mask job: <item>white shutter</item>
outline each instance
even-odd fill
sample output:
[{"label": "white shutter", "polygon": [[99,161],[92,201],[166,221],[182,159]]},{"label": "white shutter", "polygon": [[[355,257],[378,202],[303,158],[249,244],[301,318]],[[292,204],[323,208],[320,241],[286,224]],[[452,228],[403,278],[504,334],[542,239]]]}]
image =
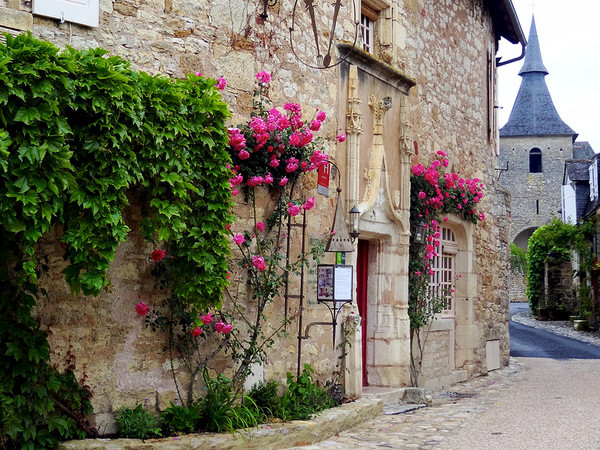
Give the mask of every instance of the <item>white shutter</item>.
[{"label": "white shutter", "polygon": [[588,170],[589,170],[590,195],[590,200],[595,200],[598,196],[598,180],[597,161],[595,158],[590,165]]},{"label": "white shutter", "polygon": [[99,23],[99,0],[33,0],[33,14],[45,16],[58,19],[58,20],[70,22],[93,27],[97,27]]},{"label": "white shutter", "polygon": [[574,188],[570,185],[562,185],[562,222],[575,225],[577,221],[576,195]]}]

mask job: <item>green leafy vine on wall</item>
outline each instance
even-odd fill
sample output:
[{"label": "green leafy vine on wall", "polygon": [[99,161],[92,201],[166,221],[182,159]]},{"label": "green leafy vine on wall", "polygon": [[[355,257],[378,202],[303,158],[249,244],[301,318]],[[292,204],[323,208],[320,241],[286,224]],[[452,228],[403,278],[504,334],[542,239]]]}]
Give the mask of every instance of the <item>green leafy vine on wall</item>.
[{"label": "green leafy vine on wall", "polygon": [[125,61],[100,49],[58,51],[56,47],[26,34],[14,38],[6,34],[6,45],[0,45],[0,236],[2,244],[0,260],[0,422],[0,443],[26,448],[52,445],[59,439],[71,437],[77,433],[65,417],[75,422],[90,410],[73,377],[67,380],[50,367],[47,340],[30,314],[38,293],[37,283],[43,266],[36,260],[36,248],[42,235],[57,226],[66,247],[64,277],[74,292],[96,295],[110,284],[106,274],[118,245],[126,240],[129,229],[122,213],[133,199],[142,206],[143,219],[140,228],[145,238],[169,250],[173,293],[183,302],[201,308],[220,305],[227,274],[227,257],[230,251],[225,225],[232,223],[226,128],[228,110],[212,79],[190,75],[182,81],[133,71]]},{"label": "green leafy vine on wall", "polygon": [[527,298],[534,312],[538,307],[544,281],[545,264],[562,261],[567,261],[571,259],[571,251],[576,251],[579,255],[580,273],[584,273],[591,268],[593,262],[590,243],[595,230],[595,222],[591,220],[577,225],[563,223],[560,219],[554,218],[550,224],[537,228],[529,239],[526,256],[527,260]]}]

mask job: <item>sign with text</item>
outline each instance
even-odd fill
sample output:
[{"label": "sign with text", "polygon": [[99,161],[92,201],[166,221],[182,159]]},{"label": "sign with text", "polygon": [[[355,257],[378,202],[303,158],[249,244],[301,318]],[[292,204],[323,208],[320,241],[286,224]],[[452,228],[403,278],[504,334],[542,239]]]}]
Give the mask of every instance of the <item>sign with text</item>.
[{"label": "sign with text", "polygon": [[317,268],[317,300],[320,301],[347,302],[352,300],[353,272],[353,266],[349,265],[319,265]]},{"label": "sign with text", "polygon": [[329,164],[324,164],[318,168],[317,193],[327,196],[329,195],[329,181],[330,177],[331,165]]}]

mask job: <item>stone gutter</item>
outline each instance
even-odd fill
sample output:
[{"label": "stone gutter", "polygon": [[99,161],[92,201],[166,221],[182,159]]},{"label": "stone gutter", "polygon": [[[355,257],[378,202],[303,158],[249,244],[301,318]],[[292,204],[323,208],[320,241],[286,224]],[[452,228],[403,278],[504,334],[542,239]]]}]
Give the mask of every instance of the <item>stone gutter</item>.
[{"label": "stone gutter", "polygon": [[278,424],[263,424],[247,433],[243,431],[239,434],[233,435],[229,433],[209,433],[193,434],[166,438],[142,440],[136,439],[94,439],[65,441],[59,444],[55,449],[66,450],[90,450],[94,449],[121,450],[144,449],[254,449],[258,448],[267,449],[278,449],[309,445],[328,439],[338,433],[352,428],[366,421],[371,420],[382,412],[382,400],[373,398],[362,398],[350,403],[327,410],[310,420],[304,421],[295,421]]}]

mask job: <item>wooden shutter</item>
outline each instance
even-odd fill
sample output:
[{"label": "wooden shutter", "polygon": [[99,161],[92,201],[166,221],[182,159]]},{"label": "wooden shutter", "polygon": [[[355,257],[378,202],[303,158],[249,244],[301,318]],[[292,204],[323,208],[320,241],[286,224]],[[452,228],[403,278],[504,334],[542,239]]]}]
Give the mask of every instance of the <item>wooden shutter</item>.
[{"label": "wooden shutter", "polygon": [[45,16],[63,21],[75,23],[92,27],[98,27],[99,23],[99,0],[33,0],[33,14]]}]

